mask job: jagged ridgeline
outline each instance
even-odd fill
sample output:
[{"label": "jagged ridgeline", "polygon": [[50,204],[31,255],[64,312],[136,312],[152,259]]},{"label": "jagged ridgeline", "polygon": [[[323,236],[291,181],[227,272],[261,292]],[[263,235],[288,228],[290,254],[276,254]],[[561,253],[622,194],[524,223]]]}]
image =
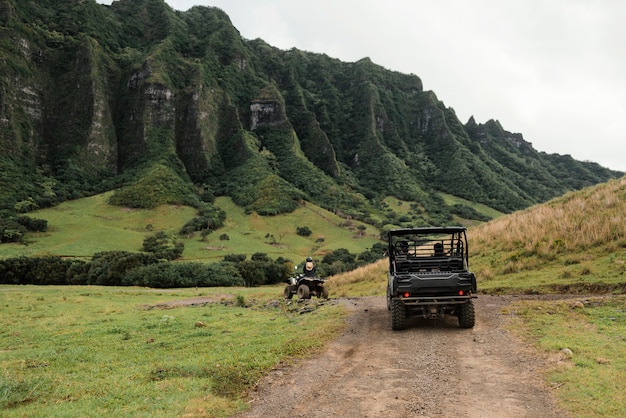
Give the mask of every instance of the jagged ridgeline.
[{"label": "jagged ridgeline", "polygon": [[198,205],[218,195],[229,195],[240,205],[265,215],[292,211],[302,200],[361,216],[386,195],[417,202],[424,208],[439,206],[441,191],[508,212],[623,174],[565,156],[538,152],[519,135],[506,132],[496,120],[479,125],[472,119],[465,125],[430,91],[424,91],[419,77],[387,70],[365,58],[351,64],[320,54],[274,48],[261,40],[244,40],[223,10],[198,6],[184,12],[174,11],[162,0],[119,0],[106,7],[91,0],[0,0],[0,165],[0,204],[4,209],[22,211],[115,188],[111,203],[135,207],[151,207],[164,203]]}]

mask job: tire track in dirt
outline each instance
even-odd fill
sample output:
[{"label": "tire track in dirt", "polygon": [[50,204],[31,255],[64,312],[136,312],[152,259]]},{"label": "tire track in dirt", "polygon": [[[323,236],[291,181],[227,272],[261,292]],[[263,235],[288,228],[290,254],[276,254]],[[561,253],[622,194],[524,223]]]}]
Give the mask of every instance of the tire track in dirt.
[{"label": "tire track in dirt", "polygon": [[544,386],[539,373],[544,364],[541,359],[532,356],[500,327],[504,320],[500,310],[511,298],[492,296],[479,296],[476,305],[477,322],[474,329],[460,329],[454,317],[442,321],[411,319],[407,330],[391,332],[390,315],[383,297],[348,299],[340,301],[352,310],[345,332],[321,353],[309,359],[298,361],[292,366],[277,368],[264,378],[250,395],[251,410],[237,417],[304,417],[308,418],[335,417],[469,417],[473,418],[566,417],[564,413],[555,407],[549,391]]}]

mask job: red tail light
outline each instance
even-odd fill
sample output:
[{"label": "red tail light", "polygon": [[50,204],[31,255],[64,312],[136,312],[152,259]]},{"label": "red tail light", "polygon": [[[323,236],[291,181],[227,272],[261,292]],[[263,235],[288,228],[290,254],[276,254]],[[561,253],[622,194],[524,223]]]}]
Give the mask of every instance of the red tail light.
[{"label": "red tail light", "polygon": [[458,292],[459,296],[464,296],[465,294],[466,293],[462,290],[461,290]]},{"label": "red tail light", "polygon": [[410,293],[408,292],[406,292],[402,295],[406,298],[410,297]]}]

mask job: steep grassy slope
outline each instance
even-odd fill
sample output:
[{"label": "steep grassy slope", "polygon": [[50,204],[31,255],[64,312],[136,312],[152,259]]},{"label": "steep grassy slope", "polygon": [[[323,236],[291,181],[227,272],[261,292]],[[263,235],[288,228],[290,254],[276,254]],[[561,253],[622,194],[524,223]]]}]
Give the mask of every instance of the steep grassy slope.
[{"label": "steep grassy slope", "polygon": [[570,193],[564,196],[471,229],[471,246],[473,254],[473,264],[483,291],[495,291],[499,290],[533,292],[555,292],[559,293],[597,291],[626,291],[626,224],[623,217],[626,212],[626,177]]}]

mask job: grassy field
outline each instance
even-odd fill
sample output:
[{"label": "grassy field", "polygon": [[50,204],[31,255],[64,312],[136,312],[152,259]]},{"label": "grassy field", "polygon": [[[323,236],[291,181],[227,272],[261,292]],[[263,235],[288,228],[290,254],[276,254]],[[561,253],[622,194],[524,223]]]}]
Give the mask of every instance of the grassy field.
[{"label": "grassy field", "polygon": [[[244,209],[234,204],[230,198],[216,198],[216,205],[227,213],[226,225],[216,232],[208,236],[205,242],[196,237],[185,241],[184,259],[220,259],[225,255],[235,253],[252,254],[256,252],[266,253],[273,258],[281,256],[298,262],[309,255],[319,257],[338,248],[344,248],[354,254],[361,253],[379,241],[380,232],[377,228],[357,221],[349,221],[310,203],[300,207],[290,214],[266,217],[255,214],[246,215]],[[306,226],[313,232],[310,237],[296,235],[296,228]],[[229,240],[223,241],[218,238],[223,234],[228,234]],[[273,238],[266,237],[269,233]]]},{"label": "grassy field", "polygon": [[[299,208],[293,213],[271,217],[262,217],[255,214],[246,215],[243,208],[237,206],[228,198],[218,198],[215,204],[227,213],[226,225],[203,241],[199,235],[181,238],[185,245],[183,260],[197,260],[218,261],[228,254],[251,254],[262,252],[273,258],[281,256],[298,262],[310,254],[319,257],[338,248],[344,248],[355,254],[361,253],[379,241],[379,232],[375,227],[356,221],[348,221],[312,204],[308,204]],[[48,232],[28,235],[28,245],[18,244],[0,244],[0,257],[56,255],[88,258],[98,251],[124,250],[134,252],[141,250],[143,239],[149,234],[161,230],[175,234],[189,220],[195,216],[195,209],[188,207],[167,205],[149,210],[121,208],[107,204],[110,193],[66,202],[55,207],[29,213],[30,217],[48,219]],[[296,227],[308,226],[312,233],[311,237],[303,237],[296,234]],[[218,239],[223,233],[229,236],[228,240]]]},{"label": "grassy field", "polygon": [[[328,303],[303,316],[282,302],[267,305],[270,300],[280,300],[280,287],[176,290],[170,292],[131,288],[2,286],[0,290],[0,406],[3,416],[177,416],[186,414],[225,417],[244,408],[241,393],[280,360],[317,351],[342,328],[345,311]],[[576,294],[573,299],[522,300],[507,308],[510,330],[552,361],[544,376],[562,407],[574,417],[622,417],[626,404],[622,381],[626,381],[626,287],[624,277],[626,270],[626,177],[577,192],[469,229],[470,268],[477,274],[479,291],[486,293],[541,294]],[[155,229],[181,225],[194,214],[189,208],[167,207],[144,213],[108,207],[103,196],[64,204],[45,213],[52,231],[33,238],[29,246],[0,246],[1,256],[50,253],[80,255],[88,252],[89,242],[77,243],[94,227],[93,245],[110,242],[114,250],[123,242],[132,251],[140,247],[148,219]],[[312,205],[300,208],[294,217],[248,218],[227,200],[217,201],[228,213],[226,232],[230,238],[221,249],[205,249],[222,245],[215,236],[202,243],[196,236],[187,240],[185,257],[210,259],[223,251],[240,253],[243,247],[277,256],[283,247],[294,258],[311,252],[324,253],[330,240],[360,246],[376,234],[369,229],[365,238],[353,239],[354,227]],[[384,295],[387,259],[329,280],[331,297]],[[193,307],[157,308],[168,301],[201,296],[210,297],[218,303]],[[290,233],[297,225],[312,228],[313,236],[305,239]],[[268,233],[279,239],[275,246],[266,242]]]},{"label": "grassy field", "polygon": [[513,332],[539,349],[551,361],[552,367],[545,371],[545,378],[549,386],[553,389],[557,399],[563,409],[569,412],[572,417],[584,418],[603,417],[623,417],[626,410],[626,393],[623,388],[626,377],[626,300],[625,296],[603,297],[590,296],[576,301],[531,301],[519,302],[509,307],[508,312],[514,320],[510,327]]},{"label": "grassy field", "polygon": [[[98,416],[139,417],[205,416],[226,417],[244,408],[242,397],[249,386],[280,361],[312,353],[318,350],[342,328],[343,309],[337,306],[320,306],[311,313],[300,314],[298,305],[287,305],[279,299],[282,290],[274,287],[259,289],[190,289],[165,292],[137,288],[0,286],[0,414],[4,417]],[[212,302],[204,306],[184,306],[162,309],[166,302],[199,297],[211,298]],[[267,306],[270,300],[279,301]]]}]

